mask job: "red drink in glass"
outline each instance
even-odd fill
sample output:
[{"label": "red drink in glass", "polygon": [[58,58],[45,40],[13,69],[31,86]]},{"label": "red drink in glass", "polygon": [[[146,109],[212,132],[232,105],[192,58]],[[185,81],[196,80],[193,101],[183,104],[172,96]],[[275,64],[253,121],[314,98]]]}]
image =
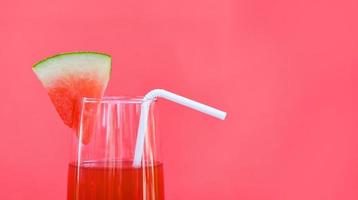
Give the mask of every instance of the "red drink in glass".
[{"label": "red drink in glass", "polygon": [[[164,200],[163,166],[159,154],[155,129],[154,100],[144,100],[140,98],[112,97],[97,98],[83,98],[77,137],[74,133],[73,135],[73,149],[71,159],[69,163],[68,180],[68,191],[67,200]],[[139,165],[135,165],[133,161],[142,102],[150,103],[149,115],[144,144],[143,154]]]},{"label": "red drink in glass", "polygon": [[149,200],[164,200],[163,171],[162,163],[147,164],[145,167],[136,168],[132,167],[132,162],[109,163],[105,162],[87,162],[80,165],[72,163],[69,166],[68,181],[68,200],[140,200],[144,199]]}]

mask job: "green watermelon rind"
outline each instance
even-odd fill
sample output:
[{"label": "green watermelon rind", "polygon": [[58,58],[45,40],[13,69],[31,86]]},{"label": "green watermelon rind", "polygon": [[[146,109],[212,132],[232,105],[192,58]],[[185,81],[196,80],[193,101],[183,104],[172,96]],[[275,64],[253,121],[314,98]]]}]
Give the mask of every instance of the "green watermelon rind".
[{"label": "green watermelon rind", "polygon": [[[42,67],[44,67],[46,66],[46,62],[56,59],[60,59],[67,56],[68,55],[94,55],[100,57],[102,57],[106,59],[109,59],[111,63],[111,57],[109,54],[97,52],[85,51],[80,51],[78,52],[66,52],[47,57],[44,59],[34,64],[32,68],[34,69],[32,70],[37,70]],[[112,69],[110,67],[110,75]]]},{"label": "green watermelon rind", "polygon": [[[57,54],[46,58],[40,61],[33,65],[32,69],[35,73],[42,84],[46,88],[51,87],[52,81],[57,79],[72,74],[80,73],[93,72],[102,77],[97,77],[102,79],[103,83],[107,84],[110,78],[112,71],[112,60],[110,55],[103,53],[87,51],[80,51],[78,52],[69,52]],[[100,66],[105,68],[97,68]],[[92,70],[100,70],[96,72]]]}]

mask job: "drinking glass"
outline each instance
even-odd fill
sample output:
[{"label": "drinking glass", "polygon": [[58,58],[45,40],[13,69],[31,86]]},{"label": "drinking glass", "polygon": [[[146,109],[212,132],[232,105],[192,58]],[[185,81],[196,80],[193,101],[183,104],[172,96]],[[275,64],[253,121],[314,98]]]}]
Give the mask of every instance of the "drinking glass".
[{"label": "drinking glass", "polygon": [[[158,148],[158,143],[155,130],[155,115],[154,110],[155,100],[145,100],[142,98],[120,97],[105,97],[101,98],[83,98],[77,135],[73,135],[72,144],[72,155],[69,163],[68,178],[68,189],[67,200],[164,200],[163,165],[160,159]],[[145,101],[150,101],[150,106],[148,120],[141,166],[133,167],[133,160],[137,134],[141,110],[141,104]]]}]

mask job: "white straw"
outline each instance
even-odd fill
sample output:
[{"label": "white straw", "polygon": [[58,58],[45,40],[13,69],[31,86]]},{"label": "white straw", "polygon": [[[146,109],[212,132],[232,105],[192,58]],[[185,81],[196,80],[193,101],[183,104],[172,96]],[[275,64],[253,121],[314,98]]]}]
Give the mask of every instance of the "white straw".
[{"label": "white straw", "polygon": [[226,112],[224,112],[214,108],[192,100],[187,98],[170,92],[162,89],[154,89],[145,95],[143,99],[144,101],[141,106],[141,110],[138,130],[136,143],[135,152],[133,163],[133,167],[140,167],[142,156],[143,154],[145,137],[147,130],[148,115],[150,104],[150,100],[155,99],[153,98],[159,97],[175,102],[182,105],[204,113],[220,119],[224,120],[226,116]]}]

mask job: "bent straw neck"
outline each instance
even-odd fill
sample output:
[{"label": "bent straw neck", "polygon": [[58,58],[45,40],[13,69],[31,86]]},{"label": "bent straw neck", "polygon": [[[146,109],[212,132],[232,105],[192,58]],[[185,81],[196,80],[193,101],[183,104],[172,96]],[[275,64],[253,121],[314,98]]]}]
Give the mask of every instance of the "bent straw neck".
[{"label": "bent straw neck", "polygon": [[[145,100],[150,100],[159,97],[163,98],[193,109],[209,115],[215,117],[219,119],[224,120],[226,116],[226,112],[217,109],[187,98],[162,89],[154,89],[147,93],[144,97]],[[133,164],[134,167],[140,167],[140,163],[141,161],[144,148],[144,143],[146,132],[147,132],[148,114],[150,103],[144,101],[142,104],[139,124],[136,143],[134,159]]]}]

